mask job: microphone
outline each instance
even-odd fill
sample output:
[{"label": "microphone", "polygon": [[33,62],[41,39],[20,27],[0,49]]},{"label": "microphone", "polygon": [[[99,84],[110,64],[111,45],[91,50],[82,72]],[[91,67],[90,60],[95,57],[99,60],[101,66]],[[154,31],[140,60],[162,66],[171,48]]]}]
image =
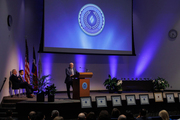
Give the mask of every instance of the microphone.
[{"label": "microphone", "polygon": [[89,72],[89,69],[80,67],[78,68],[83,69],[83,71]]},{"label": "microphone", "polygon": [[89,72],[89,69],[86,68],[86,72]]}]

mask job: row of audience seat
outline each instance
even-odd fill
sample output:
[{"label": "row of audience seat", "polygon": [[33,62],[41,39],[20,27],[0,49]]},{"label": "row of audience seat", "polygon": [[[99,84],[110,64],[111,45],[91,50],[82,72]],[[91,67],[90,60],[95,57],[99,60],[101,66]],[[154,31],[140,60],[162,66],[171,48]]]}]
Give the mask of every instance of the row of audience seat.
[{"label": "row of audience seat", "polygon": [[[79,115],[77,115],[77,119],[73,119],[73,118],[70,120],[176,120],[180,118],[180,115],[169,115],[169,114],[166,110],[162,110],[158,113],[159,115],[160,116],[152,117],[146,117],[147,111],[145,109],[141,109],[138,116],[134,117],[131,111],[126,111],[126,113],[122,114],[121,113],[117,108],[114,108],[111,113],[111,116],[106,110],[102,110],[99,114],[100,115],[97,115],[93,112],[86,113],[86,112],[79,113]],[[28,120],[64,120],[64,119],[60,114],[58,110],[53,110],[51,113],[51,117],[50,119],[46,119],[46,116],[41,112],[39,112],[31,111],[27,117]],[[13,111],[9,110],[7,112],[7,120],[13,120],[12,116],[13,116],[12,112]]]}]

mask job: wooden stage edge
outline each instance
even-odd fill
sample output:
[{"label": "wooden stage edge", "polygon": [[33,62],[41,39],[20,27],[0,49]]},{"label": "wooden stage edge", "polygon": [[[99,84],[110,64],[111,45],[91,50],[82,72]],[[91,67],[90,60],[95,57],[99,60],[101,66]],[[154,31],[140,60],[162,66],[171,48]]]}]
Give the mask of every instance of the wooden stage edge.
[{"label": "wooden stage edge", "polygon": [[[91,91],[90,94],[92,101],[95,101],[95,97],[98,96],[106,96],[107,100],[107,101],[111,101],[111,96],[121,95],[121,99],[123,100],[127,99],[124,97],[127,95],[135,95],[135,98],[138,99],[139,99],[139,95],[142,94],[147,94],[149,95],[149,99],[154,99],[154,92],[140,91],[124,91],[121,93],[109,93],[105,90],[101,91]],[[68,103],[72,102],[72,103],[76,102],[80,102],[80,100],[74,99],[68,99],[66,92],[56,92],[55,97],[55,102],[52,103]],[[36,102],[36,94],[35,97],[31,98],[28,98],[24,95],[19,96],[21,97],[16,96],[10,97],[11,96],[6,96],[2,99],[7,100],[20,100],[22,102],[29,102],[27,103],[34,102],[32,103]],[[176,98],[178,97],[178,93],[180,93],[180,91],[163,91],[163,97],[166,98],[166,93],[174,93],[174,97]],[[49,101],[48,100],[46,95],[45,98],[45,102]],[[71,93],[71,98],[72,96],[72,91]],[[42,102],[37,102],[40,103]],[[52,102],[47,102],[50,103]]]}]

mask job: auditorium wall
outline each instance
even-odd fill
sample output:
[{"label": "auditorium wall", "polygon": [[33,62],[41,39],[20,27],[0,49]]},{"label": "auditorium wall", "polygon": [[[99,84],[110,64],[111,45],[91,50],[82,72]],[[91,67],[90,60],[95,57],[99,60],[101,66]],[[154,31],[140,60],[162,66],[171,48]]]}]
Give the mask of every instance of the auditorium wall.
[{"label": "auditorium wall", "polygon": [[[180,82],[180,63],[179,65],[180,57],[180,20],[180,1],[178,0],[141,0],[134,0],[134,26],[135,44],[136,52],[137,56],[133,57],[130,57],[129,62],[129,77],[142,77],[140,78],[148,77],[157,78],[158,76],[166,79],[171,84],[169,90],[180,90],[179,86]],[[168,37],[168,32],[172,29],[177,30],[178,34],[177,38],[173,40]]]},{"label": "auditorium wall", "polygon": [[[23,53],[24,47],[24,23],[25,25],[24,18],[24,11],[25,9],[23,0],[20,0],[16,1],[16,4],[14,4],[14,1],[8,0],[1,0],[0,3],[0,42],[1,40],[0,47],[0,88],[6,76],[7,80],[0,94],[0,101],[1,101],[3,96],[8,95],[9,91],[8,90],[9,84],[9,80],[10,72],[13,68],[20,69],[23,67],[24,59],[21,57],[25,54]],[[7,16],[10,15],[11,15],[13,19],[13,22],[11,27],[8,27],[7,22]]]},{"label": "auditorium wall", "polygon": [[[42,17],[43,5],[42,1],[38,0],[39,1],[31,0],[18,0],[14,1],[10,0],[0,0],[0,52],[0,88],[3,83],[5,76],[7,79],[1,92],[0,93],[0,101],[2,100],[3,96],[8,96],[9,94],[9,81],[10,71],[13,69],[17,69],[18,72],[20,68],[21,69],[24,69],[25,59],[25,37],[27,38],[28,42],[29,52],[29,56],[30,68],[32,68],[33,50],[33,46],[35,47],[35,51],[37,52],[39,48],[39,43],[41,35],[42,23]],[[12,26],[8,28],[7,22],[7,18],[8,14],[12,16]]]}]

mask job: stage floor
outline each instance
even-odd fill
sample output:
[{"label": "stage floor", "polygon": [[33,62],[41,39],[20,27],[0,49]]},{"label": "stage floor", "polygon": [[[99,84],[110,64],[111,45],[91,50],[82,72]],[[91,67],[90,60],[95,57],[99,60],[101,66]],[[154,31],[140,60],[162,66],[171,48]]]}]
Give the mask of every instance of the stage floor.
[{"label": "stage floor", "polygon": [[[154,93],[152,92],[135,91],[134,91],[125,91],[121,93],[116,93],[100,92],[90,92],[90,95],[93,102],[95,101],[95,97],[98,96],[105,96],[107,97],[107,101],[111,101],[111,96],[120,95],[121,95],[121,99],[124,100],[125,100],[125,95],[135,95],[135,96],[137,100],[139,99],[139,95],[142,94],[147,94],[149,95],[149,99],[154,99]],[[67,94],[65,93],[56,93],[55,96],[55,102],[58,103],[65,103],[80,102],[80,100],[68,99]],[[10,97],[11,96],[4,97],[4,99],[9,100],[19,100],[29,102],[36,102],[36,94],[35,97],[32,98],[28,98],[24,95],[19,96],[21,97],[16,96]],[[178,93],[180,93],[180,92],[163,92],[163,97],[166,98],[166,93],[174,93],[174,97],[176,98],[178,97]],[[45,102],[48,101],[47,96],[45,96]],[[72,92],[71,95],[72,97]]]}]

